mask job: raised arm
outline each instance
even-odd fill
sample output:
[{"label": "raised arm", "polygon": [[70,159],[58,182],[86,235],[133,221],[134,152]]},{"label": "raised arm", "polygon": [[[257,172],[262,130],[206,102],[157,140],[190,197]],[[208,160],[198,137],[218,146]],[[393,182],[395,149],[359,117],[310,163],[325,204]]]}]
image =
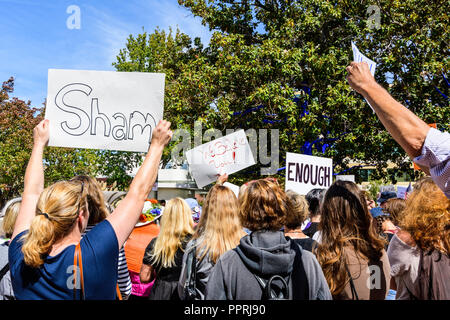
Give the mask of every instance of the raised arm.
[{"label": "raised arm", "polygon": [[111,224],[117,236],[119,248],[121,248],[131,233],[140,216],[145,201],[156,179],[160,162],[164,147],[168,144],[172,136],[172,132],[170,129],[170,122],[161,120],[153,132],[152,138],[149,150],[142,165],[139,169],[131,184],[128,192],[126,196],[119,204],[113,212],[107,219]]},{"label": "raised arm", "polygon": [[43,152],[49,138],[49,120],[43,120],[33,129],[33,138],[34,142],[31,156],[26,169],[24,183],[24,191],[22,195],[22,199],[21,204],[11,239],[14,239],[17,234],[29,229],[31,222],[35,216],[36,212],[36,206],[40,195],[44,188]]},{"label": "raised arm", "polygon": [[415,158],[421,154],[422,147],[424,143],[430,127],[412,112],[394,99],[384,88],[377,83],[371,74],[367,63],[363,62],[358,63],[353,62],[347,67],[348,75],[347,79],[351,87],[367,99],[375,111],[378,117],[384,126],[411,158]]}]

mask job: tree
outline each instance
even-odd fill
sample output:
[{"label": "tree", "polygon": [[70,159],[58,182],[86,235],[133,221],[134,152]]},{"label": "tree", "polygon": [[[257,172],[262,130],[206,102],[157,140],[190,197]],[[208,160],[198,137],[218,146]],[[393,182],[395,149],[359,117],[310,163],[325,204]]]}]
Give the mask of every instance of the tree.
[{"label": "tree", "polygon": [[[373,3],[368,1],[278,0],[249,0],[233,1],[179,0],[180,4],[186,7],[214,32],[208,47],[204,48],[197,38],[193,47],[190,38],[178,32],[173,36],[159,30],[149,36],[145,33],[128,39],[127,47],[119,53],[116,68],[121,71],[166,72],[165,117],[179,126],[193,127],[193,121],[200,120],[208,128],[280,129],[281,167],[284,162],[283,156],[287,151],[328,157],[332,157],[336,173],[349,169],[350,160],[376,165],[373,179],[383,178],[395,183],[396,175],[405,172],[412,174],[411,162],[403,151],[389,135],[362,97],[351,90],[345,79],[345,68],[352,60],[351,41],[355,42],[359,49],[378,64],[375,78],[398,100],[428,123],[437,122],[440,128],[447,127],[450,113],[447,76],[449,68],[448,50],[449,44],[449,31],[447,8],[442,3],[416,0],[375,2],[380,13],[380,24],[374,28],[369,7]],[[257,165],[232,177],[238,182],[260,176]],[[398,168],[388,176],[385,171],[388,161],[394,162]]]},{"label": "tree", "polygon": [[3,83],[0,93],[0,208],[8,200],[19,195],[23,187],[24,174],[31,152],[31,148],[33,144],[32,131],[35,125],[43,118],[39,115],[41,110],[37,108],[30,108],[30,102],[26,103],[16,98],[9,99],[9,94],[13,92],[14,88],[14,79],[11,78]]}]

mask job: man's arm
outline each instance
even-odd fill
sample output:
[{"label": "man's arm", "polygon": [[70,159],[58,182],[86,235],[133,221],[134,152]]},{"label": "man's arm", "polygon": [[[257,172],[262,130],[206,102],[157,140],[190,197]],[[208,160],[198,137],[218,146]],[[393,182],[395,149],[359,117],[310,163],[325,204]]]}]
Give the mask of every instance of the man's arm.
[{"label": "man's arm", "polygon": [[43,120],[33,129],[33,138],[34,142],[31,156],[26,169],[24,183],[24,190],[19,211],[11,239],[13,239],[20,233],[30,228],[31,222],[35,216],[36,212],[36,206],[41,193],[44,188],[44,186],[43,152],[49,138],[49,120]]},{"label": "man's arm", "polygon": [[408,154],[412,158],[419,156],[421,151],[430,127],[412,112],[394,99],[385,89],[376,82],[369,69],[367,63],[363,62],[358,63],[353,62],[347,67],[348,75],[347,80],[353,89],[364,96],[373,108],[382,123],[392,136]]}]

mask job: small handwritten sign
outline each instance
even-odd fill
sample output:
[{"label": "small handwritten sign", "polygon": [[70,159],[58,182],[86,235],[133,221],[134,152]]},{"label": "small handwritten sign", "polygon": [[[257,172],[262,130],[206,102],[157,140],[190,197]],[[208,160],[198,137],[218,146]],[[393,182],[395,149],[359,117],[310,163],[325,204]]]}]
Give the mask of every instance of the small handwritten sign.
[{"label": "small handwritten sign", "polygon": [[187,151],[186,156],[191,174],[196,182],[198,187],[201,188],[217,180],[218,176],[225,173],[230,174],[237,172],[250,166],[256,164],[252,152],[246,136],[244,130],[240,130],[236,132],[212,141]]},{"label": "small handwritten sign", "polygon": [[94,71],[48,69],[48,92],[45,118],[50,120],[50,133],[49,146],[98,149],[144,152],[148,151],[152,132],[163,115],[164,91],[165,75],[157,73],[133,72]]}]

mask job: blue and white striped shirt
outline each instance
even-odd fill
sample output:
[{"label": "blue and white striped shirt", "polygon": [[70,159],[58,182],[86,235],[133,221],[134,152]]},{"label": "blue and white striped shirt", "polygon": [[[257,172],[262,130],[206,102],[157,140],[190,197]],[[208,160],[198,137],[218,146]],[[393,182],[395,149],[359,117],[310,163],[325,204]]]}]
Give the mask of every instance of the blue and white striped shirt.
[{"label": "blue and white striped shirt", "polygon": [[414,162],[421,166],[429,167],[432,179],[441,190],[445,193],[446,197],[450,199],[450,133],[446,132],[442,132],[434,128],[430,128],[422,148],[422,154],[414,159]]}]

